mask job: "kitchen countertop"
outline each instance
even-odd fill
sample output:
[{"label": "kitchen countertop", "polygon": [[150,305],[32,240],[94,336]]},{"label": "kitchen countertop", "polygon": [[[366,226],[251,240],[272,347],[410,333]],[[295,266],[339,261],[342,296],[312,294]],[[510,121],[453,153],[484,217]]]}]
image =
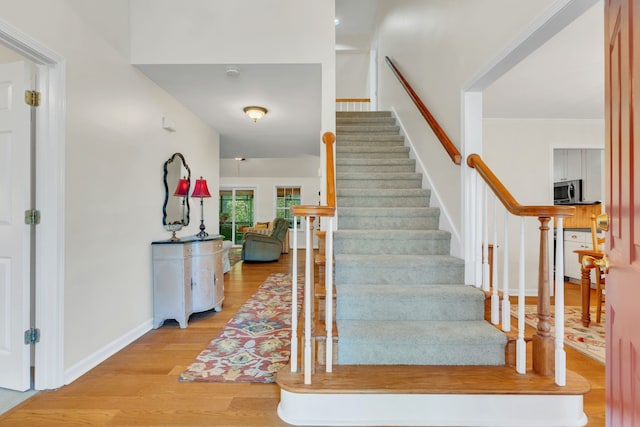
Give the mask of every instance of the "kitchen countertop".
[{"label": "kitchen countertop", "polygon": [[554,205],[563,206],[572,206],[591,205],[596,205],[601,204],[601,201],[580,201],[582,202],[570,203],[566,203],[556,204]]}]

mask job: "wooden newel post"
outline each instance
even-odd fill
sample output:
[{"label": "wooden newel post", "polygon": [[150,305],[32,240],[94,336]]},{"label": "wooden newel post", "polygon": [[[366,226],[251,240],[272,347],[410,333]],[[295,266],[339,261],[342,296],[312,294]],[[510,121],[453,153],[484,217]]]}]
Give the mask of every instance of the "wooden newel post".
[{"label": "wooden newel post", "polygon": [[326,160],[327,164],[326,171],[327,177],[326,175],[327,189],[326,187],[327,195],[326,202],[328,206],[334,207],[336,206],[335,185],[334,158],[333,149],[333,145],[335,141],[335,135],[330,132],[325,132],[322,137],[322,140],[326,147]]},{"label": "wooden newel post", "polygon": [[532,336],[532,366],[535,373],[545,376],[553,376],[555,363],[554,356],[554,340],[550,332],[551,327],[550,320],[550,294],[548,265],[549,259],[548,242],[549,222],[551,217],[538,217],[540,224],[540,237],[539,260],[537,316],[538,320],[536,333]]}]

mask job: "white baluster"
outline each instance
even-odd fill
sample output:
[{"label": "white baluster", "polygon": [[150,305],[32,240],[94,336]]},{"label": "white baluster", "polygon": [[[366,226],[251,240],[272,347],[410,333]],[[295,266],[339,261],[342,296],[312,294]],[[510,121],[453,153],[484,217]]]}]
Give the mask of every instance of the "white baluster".
[{"label": "white baluster", "polygon": [[297,304],[298,306],[297,297],[298,293],[297,289],[298,285],[297,274],[297,251],[298,247],[297,238],[297,221],[295,216],[293,219],[293,241],[292,274],[291,273],[292,281],[292,308],[291,331],[291,353],[290,360],[291,372],[297,372],[298,354],[298,315]]},{"label": "white baluster", "polygon": [[493,246],[492,271],[493,283],[491,283],[492,288],[491,305],[491,318],[492,324],[497,325],[500,321],[500,301],[498,292],[499,288],[498,265],[498,248],[497,241],[498,243],[497,232],[497,208],[496,197],[492,196],[493,208]]},{"label": "white baluster", "polygon": [[473,177],[474,181],[472,185],[476,189],[473,210],[475,220],[473,234],[474,238],[473,245],[473,253],[475,257],[474,281],[475,287],[482,287],[482,258],[483,252],[482,229],[483,220],[482,215],[481,190],[482,192],[481,180],[478,174],[474,172]]},{"label": "white baluster", "polygon": [[521,217],[520,232],[520,243],[519,270],[518,274],[519,278],[518,283],[518,338],[516,344],[516,371],[521,374],[526,374],[526,345],[524,337],[525,331],[525,305],[525,238],[524,217]]},{"label": "white baluster", "polygon": [[326,372],[332,372],[333,340],[332,341],[333,307],[333,217],[328,217],[328,227],[326,231],[325,252],[325,288],[326,298],[325,305],[326,345],[326,354],[325,358],[326,364]]},{"label": "white baluster", "polygon": [[564,326],[564,263],[563,256],[564,252],[563,243],[563,217],[557,217],[556,244],[555,291],[555,358],[555,383],[559,386],[566,386],[566,353],[564,349],[564,337],[565,333]]},{"label": "white baluster", "polygon": [[487,195],[488,191],[486,185],[484,185],[482,191],[483,191],[482,195],[483,217],[482,215],[483,223],[483,236],[482,240],[483,256],[483,260],[482,269],[483,273],[482,277],[483,289],[485,291],[489,291],[490,289],[489,271],[488,250],[488,240],[489,242],[488,233],[488,206]]},{"label": "white baluster", "polygon": [[305,252],[306,256],[305,269],[305,281],[304,298],[305,320],[304,365],[304,384],[311,384],[312,355],[311,342],[311,325],[312,321],[311,312],[311,301],[312,297],[311,293],[313,277],[312,264],[312,244],[311,225],[310,216],[305,216],[305,232],[306,248]]},{"label": "white baluster", "polygon": [[505,207],[504,224],[503,253],[504,254],[503,267],[503,289],[502,312],[502,327],[503,331],[508,332],[511,330],[511,324],[509,292],[510,283],[509,282],[509,247],[508,249],[509,234],[508,227],[509,213]]}]

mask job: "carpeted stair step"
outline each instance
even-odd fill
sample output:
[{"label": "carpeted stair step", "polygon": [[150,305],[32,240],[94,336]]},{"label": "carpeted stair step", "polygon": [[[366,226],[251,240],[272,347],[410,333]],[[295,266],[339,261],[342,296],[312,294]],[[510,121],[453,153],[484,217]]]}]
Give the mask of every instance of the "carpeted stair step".
[{"label": "carpeted stair step", "polygon": [[400,142],[404,145],[404,137],[400,135],[395,134],[385,135],[387,134],[367,133],[365,134],[341,134],[336,137],[336,148],[358,142]]},{"label": "carpeted stair step", "polygon": [[391,285],[340,285],[340,298],[336,307],[336,320],[387,320],[391,321],[406,320],[432,321],[461,320],[483,320],[485,295],[483,291],[472,286],[451,284],[408,285],[395,283]]},{"label": "carpeted stair step", "polygon": [[[402,147],[405,145],[403,139],[397,138],[381,138],[369,139],[362,137],[364,138],[355,138],[347,140],[343,140],[339,142],[338,146],[343,147],[359,147],[363,148],[374,147]],[[406,154],[402,157],[406,159],[408,157]]]},{"label": "carpeted stair step", "polygon": [[389,173],[381,172],[373,173],[369,172],[365,173],[355,173],[341,172],[336,174],[336,185],[340,188],[394,188],[398,189],[403,188],[421,188],[422,180],[422,174],[413,172],[395,172]]},{"label": "carpeted stair step", "polygon": [[391,111],[369,111],[365,112],[336,112],[336,119],[349,118],[374,118],[393,117]]},{"label": "carpeted stair step", "polygon": [[416,163],[415,159],[343,159],[336,162],[336,173],[347,172],[355,173],[374,172],[415,172],[415,167]]},{"label": "carpeted stair step", "polygon": [[464,260],[448,255],[369,255],[335,254],[335,282],[337,287],[347,284],[367,284],[371,285],[401,283],[408,284],[458,284],[464,282]]},{"label": "carpeted stair step", "polygon": [[450,253],[450,233],[442,230],[389,230],[380,229],[376,230],[337,230],[334,234],[334,254],[394,254],[399,255],[403,254],[412,255],[444,255]]},{"label": "carpeted stair step", "polygon": [[393,116],[370,117],[339,117],[339,115],[336,119],[336,125],[339,126],[343,125],[364,124],[371,124],[369,123],[379,124],[396,125],[396,120]]},{"label": "carpeted stair step", "polygon": [[342,135],[351,134],[360,134],[373,133],[377,135],[391,134],[392,135],[398,135],[400,128],[396,125],[392,125],[376,123],[370,123],[368,124],[356,124],[340,125],[336,126],[336,132]]},{"label": "carpeted stair step", "polygon": [[338,357],[340,364],[436,365],[504,365],[504,350],[507,339],[505,335],[485,321],[413,321],[363,320],[342,320],[337,322],[339,338]]},{"label": "carpeted stair step", "polygon": [[401,158],[405,159],[408,158],[409,151],[409,147],[401,146],[343,146],[337,145],[336,148],[337,157],[342,159],[349,158],[368,159],[391,158]]},{"label": "carpeted stair step", "polygon": [[430,190],[420,188],[418,189],[340,189],[336,190],[336,196],[338,201],[338,205],[342,208],[349,207],[428,207],[430,199]]},{"label": "carpeted stair step", "polygon": [[338,221],[341,229],[396,229],[400,230],[405,229],[438,229],[440,211],[439,208],[428,207],[344,207],[338,210]]}]

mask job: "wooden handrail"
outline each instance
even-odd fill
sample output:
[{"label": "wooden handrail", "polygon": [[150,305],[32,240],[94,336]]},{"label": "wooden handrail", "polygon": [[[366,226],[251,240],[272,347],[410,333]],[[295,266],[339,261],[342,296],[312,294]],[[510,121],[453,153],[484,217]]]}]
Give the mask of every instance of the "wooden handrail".
[{"label": "wooden handrail", "polygon": [[407,92],[422,115],[425,119],[452,160],[454,164],[459,165],[461,164],[462,156],[456,147],[434,117],[426,107],[414,90],[388,56],[386,56],[385,59],[387,63],[391,68],[393,72]]},{"label": "wooden handrail", "polygon": [[291,206],[290,209],[293,216],[312,217],[333,217],[335,214],[335,207],[318,205],[298,205],[296,206]]},{"label": "wooden handrail", "polygon": [[516,200],[481,158],[478,154],[472,154],[466,158],[468,166],[475,169],[510,213],[519,216],[552,217],[563,217],[575,215],[575,207],[571,206],[560,206],[556,205],[550,206],[533,206],[521,205]]},{"label": "wooden handrail", "polygon": [[326,147],[326,183],[327,199],[326,201],[327,205],[336,208],[335,182],[334,161],[333,147],[336,137],[332,132],[325,132],[322,137],[322,140]]},{"label": "wooden handrail", "polygon": [[370,98],[336,98],[336,102],[355,102],[366,103],[370,102]]}]

